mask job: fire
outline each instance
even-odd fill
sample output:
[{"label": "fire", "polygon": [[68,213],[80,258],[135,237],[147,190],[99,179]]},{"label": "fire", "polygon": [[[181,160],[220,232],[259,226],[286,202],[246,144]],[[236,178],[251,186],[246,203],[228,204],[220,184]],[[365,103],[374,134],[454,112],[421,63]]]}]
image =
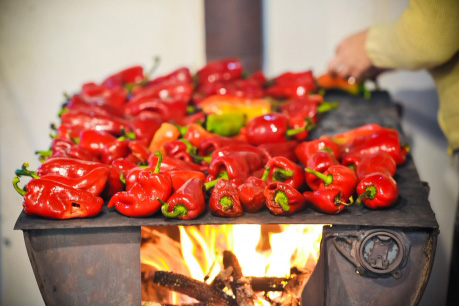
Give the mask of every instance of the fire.
[{"label": "fire", "polygon": [[[197,280],[209,283],[223,270],[223,263],[222,253],[226,250],[232,251],[238,259],[244,276],[257,277],[289,277],[291,268],[306,269],[313,270],[318,259],[323,225],[242,225],[235,225],[178,226],[179,241],[172,239],[165,234],[157,232],[157,228],[142,228],[142,236],[154,235],[154,243],[143,243],[141,249],[141,263],[152,267],[153,270],[171,271],[185,275]],[[172,294],[171,300],[166,302],[178,303],[192,302],[194,300],[177,294]],[[265,301],[259,300],[256,305],[269,305]],[[280,293],[269,293],[274,296]]]}]

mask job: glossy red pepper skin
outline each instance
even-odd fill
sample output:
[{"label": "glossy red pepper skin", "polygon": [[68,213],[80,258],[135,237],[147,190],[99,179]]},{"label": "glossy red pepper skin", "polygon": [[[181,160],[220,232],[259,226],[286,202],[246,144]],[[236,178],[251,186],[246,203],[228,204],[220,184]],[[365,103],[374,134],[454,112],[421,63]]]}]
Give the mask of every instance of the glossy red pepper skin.
[{"label": "glossy red pepper skin", "polygon": [[71,187],[55,181],[42,179],[32,179],[26,186],[26,191],[23,204],[24,212],[29,215],[38,215],[46,218],[61,219],[82,218],[95,216],[100,213],[103,205],[103,198],[97,197],[89,192]]},{"label": "glossy red pepper skin", "polygon": [[305,205],[305,200],[302,194],[297,190],[291,186],[281,182],[274,182],[267,185],[264,192],[265,197],[266,205],[271,212],[275,215],[292,215],[304,209]]},{"label": "glossy red pepper skin", "polygon": [[[318,151],[311,155],[306,164],[306,167],[318,172],[323,173],[332,165],[339,165],[339,161],[335,158],[334,154],[327,151]],[[305,176],[305,180],[308,186],[312,190],[318,190],[322,180],[316,176],[312,174],[306,173]]]},{"label": "glossy red pepper skin", "polygon": [[247,139],[250,144],[254,145],[258,145],[266,143],[283,143],[287,141],[288,119],[285,115],[273,113],[274,114],[265,115],[256,117],[248,121],[246,125],[247,133]]},{"label": "glossy red pepper skin", "polygon": [[187,126],[191,124],[202,122],[205,122],[206,118],[206,117],[205,113],[201,112],[195,112],[197,113],[187,115],[187,116],[181,118],[177,118],[174,122],[180,126]]},{"label": "glossy red pepper skin", "polygon": [[401,146],[398,132],[396,130],[384,128],[385,129],[380,129],[368,135],[356,137],[347,145],[342,148],[342,157],[344,158],[350,154],[357,154],[368,155],[383,151],[389,153],[396,163],[396,165],[400,165],[404,163],[408,152],[407,147]]},{"label": "glossy red pepper skin", "polygon": [[298,116],[303,118],[303,123],[305,120],[305,118],[309,118],[312,123],[317,123],[319,116],[318,107],[321,103],[321,101],[317,99],[308,99],[308,97],[304,97],[306,98],[296,99],[292,100],[286,103],[282,104],[280,108],[281,112],[289,117]]},{"label": "glossy red pepper skin", "polygon": [[147,217],[152,215],[159,211],[161,207],[161,203],[157,200],[166,201],[171,193],[172,187],[170,176],[166,174],[159,173],[155,173],[149,169],[145,169],[138,174],[137,180],[131,188],[126,191],[116,193],[110,200],[107,207],[114,207],[120,213],[126,216],[135,217]]},{"label": "glossy red pepper skin", "polygon": [[172,84],[185,83],[192,84],[193,80],[189,69],[185,67],[182,67],[177,69],[169,74],[162,76],[156,78],[148,82],[148,86],[162,84],[162,85],[167,84]]},{"label": "glossy red pepper skin", "polygon": [[142,142],[144,146],[148,147],[155,133],[160,127],[164,121],[162,117],[158,114],[151,112],[145,111],[141,112],[131,120],[130,128],[134,133],[136,140]]},{"label": "glossy red pepper skin", "polygon": [[109,88],[121,87],[127,84],[136,83],[141,82],[144,78],[143,66],[133,66],[112,75],[107,78],[102,82],[102,86]]},{"label": "glossy red pepper skin", "polygon": [[360,180],[356,188],[358,197],[359,195],[358,201],[362,201],[367,208],[374,209],[378,209],[387,208],[393,206],[396,202],[398,198],[398,187],[396,182],[391,176],[384,173],[372,173]]},{"label": "glossy red pepper skin", "polygon": [[268,160],[275,157],[281,156],[286,158],[294,162],[298,161],[296,154],[295,155],[295,150],[298,145],[298,142],[294,141],[285,141],[287,142],[281,144],[277,143],[267,143],[259,145],[257,147],[262,150],[264,154],[267,159]]},{"label": "glossy red pepper skin", "polygon": [[95,156],[91,153],[75,144],[70,140],[63,139],[57,138],[52,141],[51,148],[52,153],[50,157],[68,157],[82,160],[93,161],[100,161],[98,157]]},{"label": "glossy red pepper skin", "polygon": [[350,165],[354,167],[358,178],[360,180],[366,176],[375,172],[386,173],[387,175],[394,176],[396,171],[396,164],[395,162],[389,153],[382,151],[367,155],[357,154],[347,154],[340,163],[346,166],[350,166]]},{"label": "glossy red pepper skin", "polygon": [[[116,136],[120,136],[123,131],[130,132],[129,122],[127,120],[115,117],[92,114],[78,113],[66,113],[61,116],[61,126],[67,126],[81,130],[94,130],[107,132]],[[78,135],[73,135],[71,136],[78,137]]]},{"label": "glossy red pepper skin", "polygon": [[209,167],[208,172],[209,174],[206,180],[208,182],[217,179],[222,172],[226,172],[230,180],[236,184],[237,186],[241,184],[250,176],[256,171],[264,167],[261,159],[259,155],[255,153],[251,152],[234,152],[227,155],[213,159]]},{"label": "glossy red pepper skin", "polygon": [[343,200],[345,197],[342,192],[338,189],[321,189],[319,190],[311,191],[307,191],[303,193],[303,195],[307,203],[311,205],[314,209],[326,214],[339,214],[345,207]]},{"label": "glossy red pepper skin", "polygon": [[243,211],[242,206],[240,202],[237,187],[233,182],[226,180],[219,180],[216,184],[211,193],[209,201],[209,208],[211,213],[218,216],[227,217],[237,217],[242,215]]},{"label": "glossy red pepper skin", "polygon": [[96,114],[100,115],[107,116],[123,117],[124,115],[123,108],[115,105],[103,103],[102,101],[95,101],[91,98],[88,100],[84,99],[81,95],[73,95],[70,99],[65,105],[66,111],[70,113],[81,113]]},{"label": "glossy red pepper skin", "polygon": [[119,173],[122,174],[124,174],[131,169],[136,168],[137,166],[137,164],[126,158],[117,158],[119,159],[115,159],[111,164],[112,169],[113,169]]},{"label": "glossy red pepper skin", "polygon": [[140,141],[135,140],[133,141],[129,141],[128,143],[128,147],[132,155],[134,155],[140,163],[145,164],[147,163],[151,153],[147,147]]},{"label": "glossy red pepper skin", "polygon": [[238,192],[240,201],[243,207],[243,210],[252,213],[254,213],[262,209],[265,204],[265,200],[264,191],[267,185],[266,181],[256,177],[251,176],[242,184],[238,186]]},{"label": "glossy red pepper skin", "polygon": [[129,152],[128,147],[129,142],[127,140],[121,141],[112,135],[108,133],[94,130],[86,130],[80,133],[78,146],[100,158],[102,162],[106,164],[110,164],[115,159],[127,156]]},{"label": "glossy red pepper skin", "polygon": [[276,182],[282,182],[296,189],[302,188],[304,184],[304,169],[294,162],[285,157],[281,156],[277,156],[270,159],[265,167],[269,168],[269,171],[267,179],[267,183]]},{"label": "glossy red pepper skin", "polygon": [[[161,170],[162,172],[166,171],[175,170],[187,170],[202,171],[206,169],[206,167],[182,160],[165,156],[164,155],[162,161],[161,166]],[[157,161],[157,157],[153,155],[151,155],[147,163],[151,166],[149,167],[153,167],[156,165]]]},{"label": "glossy red pepper skin", "polygon": [[334,154],[336,159],[339,160],[340,158],[340,147],[335,143],[327,136],[321,136],[319,139],[303,142],[298,145],[295,150],[295,153],[302,165],[306,165],[308,160],[310,159],[313,154],[319,151],[324,150],[330,150]]},{"label": "glossy red pepper skin", "polygon": [[200,84],[210,83],[240,79],[242,75],[243,69],[242,64],[239,60],[234,58],[217,61],[209,62],[201,69],[197,73],[198,78]]},{"label": "glossy red pepper skin", "polygon": [[200,156],[206,156],[219,149],[223,149],[230,146],[237,145],[244,145],[245,143],[239,140],[227,137],[217,136],[209,138],[207,138],[202,140],[198,148],[198,152]]},{"label": "glossy red pepper skin", "polygon": [[82,86],[80,94],[84,100],[90,103],[95,104],[104,104],[112,106],[118,108],[125,104],[126,100],[127,92],[124,88],[120,87],[108,88],[104,86],[98,85],[94,83],[87,83]]},{"label": "glossy red pepper skin", "polygon": [[109,169],[105,167],[100,167],[94,169],[90,171],[86,174],[78,178],[69,178],[54,174],[50,174],[46,175],[40,177],[40,179],[54,181],[71,187],[77,189],[86,191],[94,195],[100,195],[103,190],[104,190],[109,173]]},{"label": "glossy red pepper skin", "polygon": [[187,126],[186,134],[182,137],[186,140],[193,146],[195,147],[199,147],[201,143],[204,139],[211,138],[213,138],[217,135],[208,132],[201,126],[198,124],[191,124]]},{"label": "glossy red pepper skin", "polygon": [[352,140],[358,137],[371,135],[374,132],[383,129],[380,125],[376,124],[365,124],[367,125],[360,126],[356,128],[340,133],[331,136],[332,141],[343,146],[350,143]]},{"label": "glossy red pepper skin", "polygon": [[205,211],[205,192],[203,182],[203,180],[196,178],[190,178],[178,189],[170,196],[166,203],[161,208],[163,215],[169,218],[176,218],[182,220],[190,220],[195,219]]},{"label": "glossy red pepper skin", "polygon": [[185,183],[191,179],[198,179],[202,181],[203,182],[205,181],[206,177],[204,173],[199,171],[181,170],[173,170],[165,172],[170,175],[172,183],[172,191],[176,191],[182,187]]},{"label": "glossy red pepper skin", "polygon": [[[331,165],[321,176],[322,181],[320,184],[319,189],[338,189],[343,193],[344,199],[349,199],[354,193],[357,183],[357,178],[354,170],[342,165]],[[311,173],[307,170],[310,168],[306,168],[306,173]],[[316,176],[320,175],[316,172]],[[326,180],[324,182],[323,176]]]},{"label": "glossy red pepper skin", "polygon": [[186,162],[192,163],[193,161],[192,157],[191,156],[188,151],[189,149],[185,143],[181,141],[177,140],[175,141],[171,141],[164,144],[164,149],[166,153],[167,156],[176,159],[182,160]]},{"label": "glossy red pepper skin", "polygon": [[268,159],[264,153],[260,148],[247,144],[241,143],[243,144],[230,144],[226,146],[223,146],[213,151],[211,155],[211,159],[213,160],[217,158],[226,156],[235,152],[251,152],[257,154],[261,159],[263,164],[265,164]]},{"label": "glossy red pepper skin", "polygon": [[258,99],[264,97],[264,90],[261,86],[258,81],[250,79],[239,79],[235,80],[227,81],[223,81],[208,83],[203,83],[196,89],[195,96],[203,97],[207,97],[213,95],[227,95],[251,99]]},{"label": "glossy red pepper skin", "polygon": [[283,99],[289,99],[303,97],[307,96],[311,92],[316,90],[315,80],[312,71],[307,71],[303,72],[297,73],[288,72],[281,75],[277,77],[273,80],[274,84],[266,89],[266,94],[273,97]]}]

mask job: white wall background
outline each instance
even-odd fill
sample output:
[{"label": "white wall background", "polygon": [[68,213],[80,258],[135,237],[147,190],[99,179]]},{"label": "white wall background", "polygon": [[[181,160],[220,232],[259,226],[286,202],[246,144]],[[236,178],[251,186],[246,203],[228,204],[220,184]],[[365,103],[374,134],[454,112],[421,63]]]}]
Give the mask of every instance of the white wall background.
[{"label": "white wall background", "polygon": [[[203,0],[150,0],[119,1],[97,0],[66,1],[50,0],[0,0],[0,162],[1,278],[0,305],[38,305],[42,302],[25,249],[21,231],[11,230],[21,210],[21,199],[10,186],[14,170],[25,161],[30,161],[33,169],[38,165],[32,151],[46,148],[49,144],[49,123],[56,120],[56,114],[62,101],[62,91],[76,92],[82,83],[90,80],[99,81],[112,72],[136,64],[148,67],[156,54],[163,58],[157,74],[166,73],[184,64],[194,70],[204,64]],[[297,71],[311,68],[318,74],[324,72],[338,42],[343,38],[372,24],[395,20],[407,5],[407,1],[388,1],[342,0],[336,1],[266,0],[264,4],[266,57],[265,70],[270,77],[287,70]],[[405,106],[403,128],[410,138],[414,156],[421,178],[431,185],[430,199],[440,225],[441,230],[434,269],[421,305],[444,305],[445,298],[458,179],[446,153],[446,142],[437,125],[435,115],[438,102],[433,82],[425,72],[399,72],[381,77],[381,85],[389,90],[395,99]]]}]

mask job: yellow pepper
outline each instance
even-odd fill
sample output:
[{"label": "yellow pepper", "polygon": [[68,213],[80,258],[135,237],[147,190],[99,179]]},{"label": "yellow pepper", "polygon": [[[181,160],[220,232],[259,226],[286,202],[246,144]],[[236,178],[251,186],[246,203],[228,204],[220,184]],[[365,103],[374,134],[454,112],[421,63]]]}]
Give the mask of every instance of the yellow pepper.
[{"label": "yellow pepper", "polygon": [[255,117],[262,115],[269,114],[271,111],[271,104],[269,100],[263,99],[251,99],[232,96],[226,95],[213,95],[203,100],[199,105],[203,112],[207,114],[242,114],[246,115],[248,120]]}]

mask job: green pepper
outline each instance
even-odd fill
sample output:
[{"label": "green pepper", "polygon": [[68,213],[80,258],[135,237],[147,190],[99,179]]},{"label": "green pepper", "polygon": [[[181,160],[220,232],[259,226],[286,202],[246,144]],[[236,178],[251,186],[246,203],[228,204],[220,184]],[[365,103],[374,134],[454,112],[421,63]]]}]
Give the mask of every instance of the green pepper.
[{"label": "green pepper", "polygon": [[207,131],[221,136],[225,136],[229,137],[237,135],[242,127],[244,127],[247,119],[245,114],[231,113],[225,114],[217,114],[207,116],[206,127]]}]

